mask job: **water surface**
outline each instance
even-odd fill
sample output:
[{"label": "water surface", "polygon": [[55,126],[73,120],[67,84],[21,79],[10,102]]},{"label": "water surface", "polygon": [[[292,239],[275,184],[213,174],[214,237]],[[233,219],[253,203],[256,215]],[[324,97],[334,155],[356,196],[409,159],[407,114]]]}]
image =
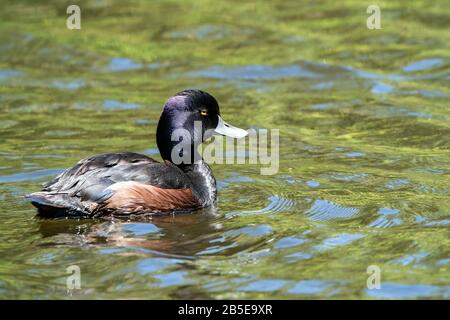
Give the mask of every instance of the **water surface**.
[{"label": "water surface", "polygon": [[[68,299],[129,298],[145,299],[202,298],[343,298],[386,299],[450,298],[449,176],[450,170],[449,8],[444,1],[382,2],[382,30],[366,29],[366,6],[357,1],[331,2],[268,1],[263,3],[218,1],[110,1],[81,1],[82,30],[67,30],[64,1],[1,1],[0,20],[0,298]],[[280,128],[280,166],[277,175],[261,176],[259,165],[212,165],[219,187],[218,207],[184,215],[160,217],[143,221],[42,220],[35,218],[35,210],[21,197],[40,188],[41,184],[82,158],[98,153],[124,151],[141,152],[159,159],[155,138],[156,125],[164,101],[175,92],[191,87],[205,89],[219,100],[224,118],[242,128]],[[66,292],[66,267],[77,264],[81,270],[81,291]],[[367,289],[367,266],[378,265],[382,271],[381,290]]]}]

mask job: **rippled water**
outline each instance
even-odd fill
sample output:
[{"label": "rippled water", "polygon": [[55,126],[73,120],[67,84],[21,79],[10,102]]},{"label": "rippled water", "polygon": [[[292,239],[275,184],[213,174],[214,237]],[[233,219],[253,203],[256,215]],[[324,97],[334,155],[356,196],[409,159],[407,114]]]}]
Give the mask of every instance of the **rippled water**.
[{"label": "rippled water", "polygon": [[[227,1],[160,2],[82,1],[82,30],[66,30],[64,2],[54,1],[2,1],[0,15],[0,298],[389,298],[450,298],[449,208],[450,184],[449,8],[443,2],[382,2],[382,30],[366,30],[366,5],[351,0],[337,3],[285,1],[231,4]],[[218,207],[189,214],[134,221],[42,220],[35,218],[35,210],[22,198],[63,169],[92,154],[119,151],[141,152],[159,159],[154,133],[163,102],[174,93],[192,86],[211,92],[220,102],[224,118],[243,128],[280,128],[280,166],[277,175],[261,176],[259,165],[212,165],[219,187]],[[77,264],[81,270],[81,290],[66,291],[66,267]],[[366,287],[367,269],[371,264],[381,267],[381,290],[371,290]]]}]

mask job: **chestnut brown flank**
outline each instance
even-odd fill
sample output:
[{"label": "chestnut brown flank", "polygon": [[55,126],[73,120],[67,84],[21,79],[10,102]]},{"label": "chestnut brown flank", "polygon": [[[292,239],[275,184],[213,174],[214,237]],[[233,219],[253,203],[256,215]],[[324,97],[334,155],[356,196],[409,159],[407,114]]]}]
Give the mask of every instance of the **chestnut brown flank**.
[{"label": "chestnut brown flank", "polygon": [[165,189],[132,181],[115,183],[108,188],[114,191],[112,198],[108,199],[104,208],[109,209],[131,212],[146,211],[169,211],[182,208],[194,208],[200,205],[196,198],[193,195],[191,189]]}]

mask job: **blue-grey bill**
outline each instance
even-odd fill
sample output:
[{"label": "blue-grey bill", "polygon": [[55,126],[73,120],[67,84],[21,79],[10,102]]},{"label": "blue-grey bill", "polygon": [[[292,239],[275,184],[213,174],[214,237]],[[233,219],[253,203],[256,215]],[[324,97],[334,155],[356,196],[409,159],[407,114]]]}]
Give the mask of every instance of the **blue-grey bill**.
[{"label": "blue-grey bill", "polygon": [[248,134],[247,130],[246,130],[232,126],[227,123],[219,116],[218,115],[219,121],[217,127],[215,128],[215,132],[222,135],[228,136],[234,138],[242,138],[248,135]]}]

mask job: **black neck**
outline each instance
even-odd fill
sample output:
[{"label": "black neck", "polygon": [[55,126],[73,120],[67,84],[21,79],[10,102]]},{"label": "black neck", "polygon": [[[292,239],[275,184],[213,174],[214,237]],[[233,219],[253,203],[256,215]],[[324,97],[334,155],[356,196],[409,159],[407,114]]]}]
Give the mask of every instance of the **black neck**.
[{"label": "black neck", "polygon": [[[157,145],[161,155],[164,160],[167,160],[177,165],[184,163],[185,164],[192,164],[203,159],[198,152],[198,144],[202,143],[202,137],[197,137],[194,133],[193,127],[188,126],[184,127],[180,123],[189,123],[189,121],[185,121],[179,113],[177,118],[170,110],[164,110],[158,123],[156,136],[157,140]],[[183,132],[190,135],[187,137],[179,137],[180,140],[172,141],[172,136],[176,129],[183,129]],[[176,137],[179,135],[173,135]]]},{"label": "black neck", "polygon": [[186,174],[190,179],[193,185],[193,190],[194,194],[200,201],[203,206],[207,206],[212,204],[215,202],[217,193],[216,182],[211,170],[207,163],[202,160],[194,164],[187,165],[183,165],[179,166]]},{"label": "black neck", "polygon": [[186,173],[192,183],[194,195],[197,197],[203,206],[207,206],[212,204],[215,202],[217,190],[216,187],[216,181],[208,164],[202,159],[197,150],[198,145],[195,145],[193,141],[191,143],[187,143],[183,149],[184,157],[187,161],[183,163],[178,163],[172,159],[172,150],[178,147],[181,141],[171,141],[172,132],[176,126],[169,112],[163,112],[159,121],[157,129],[157,145],[162,158],[173,163]]}]

